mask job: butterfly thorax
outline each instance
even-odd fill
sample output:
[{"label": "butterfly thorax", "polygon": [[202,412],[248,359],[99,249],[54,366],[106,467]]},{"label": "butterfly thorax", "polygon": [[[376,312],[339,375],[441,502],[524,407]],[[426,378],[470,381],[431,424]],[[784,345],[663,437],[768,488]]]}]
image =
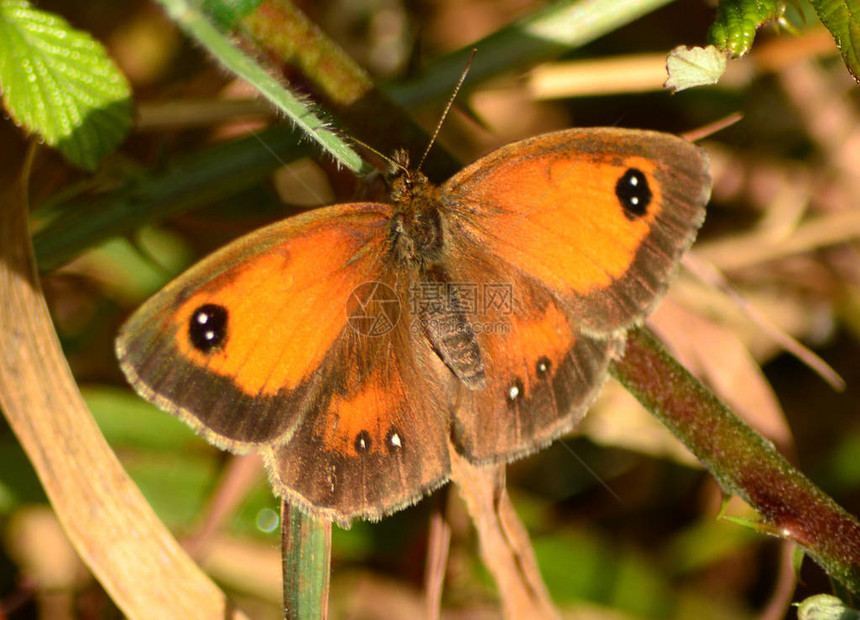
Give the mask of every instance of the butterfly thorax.
[{"label": "butterfly thorax", "polygon": [[443,226],[440,211],[439,189],[421,173],[401,167],[391,176],[391,198],[394,208],[389,236],[391,241],[392,257],[399,263],[405,261],[418,267],[422,271],[438,262],[441,255],[443,243]]},{"label": "butterfly thorax", "polygon": [[[476,336],[467,329],[450,330],[451,325],[464,326],[468,324],[468,318],[457,288],[449,285],[450,277],[444,257],[444,217],[438,187],[430,182],[421,172],[410,171],[405,156],[402,152],[389,176],[394,213],[390,227],[391,256],[395,264],[401,267],[405,264],[412,266],[417,282],[409,294],[420,296],[408,305],[416,310],[414,318],[432,347],[450,370],[470,389],[482,389],[486,384],[484,366]],[[442,299],[430,304],[422,303],[419,292],[428,288],[441,291]]]}]

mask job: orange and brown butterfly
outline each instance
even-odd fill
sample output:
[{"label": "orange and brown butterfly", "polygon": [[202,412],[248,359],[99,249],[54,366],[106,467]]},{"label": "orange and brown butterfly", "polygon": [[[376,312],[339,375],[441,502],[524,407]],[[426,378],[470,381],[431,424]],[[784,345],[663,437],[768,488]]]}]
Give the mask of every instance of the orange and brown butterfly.
[{"label": "orange and brown butterfly", "polygon": [[402,161],[391,170],[391,203],[354,203],[331,206],[285,220],[241,238],[190,269],[145,303],[124,326],[117,342],[118,357],[130,382],[142,396],[188,423],[209,440],[234,452],[261,451],[275,492],[313,516],[346,525],[354,518],[378,519],[415,502],[448,479],[452,449],[474,463],[506,461],[537,450],[576,425],[602,385],[610,360],[621,353],[624,331],[643,320],[665,292],[671,274],[702,223],[710,189],[707,158],[703,150],[678,137],[650,131],[598,128],[564,130],[513,143],[480,159],[437,188]]}]

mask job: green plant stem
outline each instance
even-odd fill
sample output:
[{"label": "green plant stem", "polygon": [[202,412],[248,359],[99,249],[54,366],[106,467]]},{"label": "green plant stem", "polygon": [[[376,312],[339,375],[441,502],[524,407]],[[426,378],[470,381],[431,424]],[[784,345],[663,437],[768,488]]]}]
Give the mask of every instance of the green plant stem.
[{"label": "green plant stem", "polygon": [[[255,11],[241,20],[241,28],[261,47],[302,72],[321,103],[350,133],[384,153],[405,147],[415,154],[420,153],[426,145],[427,136],[402,110],[442,99],[450,94],[465,68],[472,49],[478,50],[463,89],[467,92],[489,79],[505,73],[524,69],[538,62],[549,60],[592,41],[666,4],[670,0],[562,0],[499,30],[485,38],[429,63],[416,78],[392,83],[376,89],[367,74],[287,0],[266,0]],[[434,145],[423,171],[436,182],[446,179],[460,168],[455,159]]]},{"label": "green plant stem", "polygon": [[757,510],[762,518],[759,530],[795,541],[833,577],[839,580],[855,594],[860,594],[860,523],[784,459],[769,442],[741,420],[666,352],[654,336],[643,328],[629,333],[624,358],[611,366],[611,372],[645,407],[668,427],[717,479],[724,493],[738,495]]},{"label": "green plant stem", "polygon": [[172,161],[169,165],[149,171],[131,179],[119,189],[96,199],[89,196],[52,206],[47,205],[34,213],[34,218],[51,217],[33,236],[33,243],[40,271],[48,271],[61,266],[85,250],[114,236],[123,235],[144,225],[219,200],[225,200],[266,179],[284,162],[309,153],[309,145],[298,143],[298,134],[286,126],[278,126],[232,142],[221,144]]},{"label": "green plant stem", "polygon": [[538,63],[554,59],[566,52],[578,48],[643,16],[669,3],[672,0],[560,0],[455,52],[446,55],[427,64],[416,78],[387,85],[383,88],[395,101],[408,108],[445,97],[460,76],[472,49],[477,50],[464,90],[468,90],[494,76],[531,67]]},{"label": "green plant stem", "polygon": [[284,616],[285,620],[303,620],[322,619],[326,618],[329,586],[331,539],[331,523],[318,521],[306,515],[286,502],[282,500],[281,513],[283,588]]},{"label": "green plant stem", "polygon": [[[428,141],[427,134],[404,109],[373,83],[371,77],[334,42],[323,33],[300,11],[284,0],[268,0],[240,22],[241,31],[251,38],[254,45],[266,50],[270,56],[278,58],[292,69],[302,72],[306,85],[313,93],[314,99],[336,119],[340,127],[381,153],[390,154],[399,148],[407,148],[415,157],[424,150]],[[432,178],[440,182],[461,168],[458,161],[438,145],[432,149],[422,170]],[[455,83],[456,79],[448,84],[448,93]],[[460,65],[461,73],[465,65]]]}]

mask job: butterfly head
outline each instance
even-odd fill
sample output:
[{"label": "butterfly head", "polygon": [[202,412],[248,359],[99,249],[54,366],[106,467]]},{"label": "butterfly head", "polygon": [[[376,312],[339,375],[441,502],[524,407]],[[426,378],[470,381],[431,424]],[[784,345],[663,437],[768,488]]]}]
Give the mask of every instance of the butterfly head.
[{"label": "butterfly head", "polygon": [[397,149],[389,160],[385,176],[386,181],[390,189],[390,198],[397,212],[405,212],[413,210],[416,206],[416,198],[422,191],[423,187],[429,182],[424,174],[410,168],[410,155],[405,149]]}]

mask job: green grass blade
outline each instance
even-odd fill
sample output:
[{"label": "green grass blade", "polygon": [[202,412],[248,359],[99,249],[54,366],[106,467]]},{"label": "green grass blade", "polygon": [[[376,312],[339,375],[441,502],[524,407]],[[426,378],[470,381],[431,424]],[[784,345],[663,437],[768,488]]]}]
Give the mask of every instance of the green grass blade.
[{"label": "green grass blade", "polygon": [[282,504],[282,554],[284,609],[284,620],[318,620],[326,617],[329,588],[331,541],[331,522],[324,522],[313,519],[285,501]]},{"label": "green grass blade", "polygon": [[159,0],[171,18],[193,39],[205,47],[224,67],[249,83],[263,96],[282,112],[309,138],[315,142],[346,168],[359,173],[368,173],[371,169],[350,146],[331,130],[319,110],[311,103],[295,95],[283,86],[253,59],[233,45],[229,37],[217,29],[209,19],[195,4],[182,0]]},{"label": "green grass blade", "polygon": [[169,216],[236,195],[266,178],[285,161],[290,161],[308,151],[308,145],[299,143],[295,132],[284,126],[278,126],[248,137],[215,146],[172,161],[169,165],[146,172],[129,181],[121,188],[99,198],[87,197],[33,212],[36,219],[47,211],[59,213],[33,234],[33,243],[40,270],[47,271],[58,267],[85,250],[115,236],[125,234],[143,225]]}]

